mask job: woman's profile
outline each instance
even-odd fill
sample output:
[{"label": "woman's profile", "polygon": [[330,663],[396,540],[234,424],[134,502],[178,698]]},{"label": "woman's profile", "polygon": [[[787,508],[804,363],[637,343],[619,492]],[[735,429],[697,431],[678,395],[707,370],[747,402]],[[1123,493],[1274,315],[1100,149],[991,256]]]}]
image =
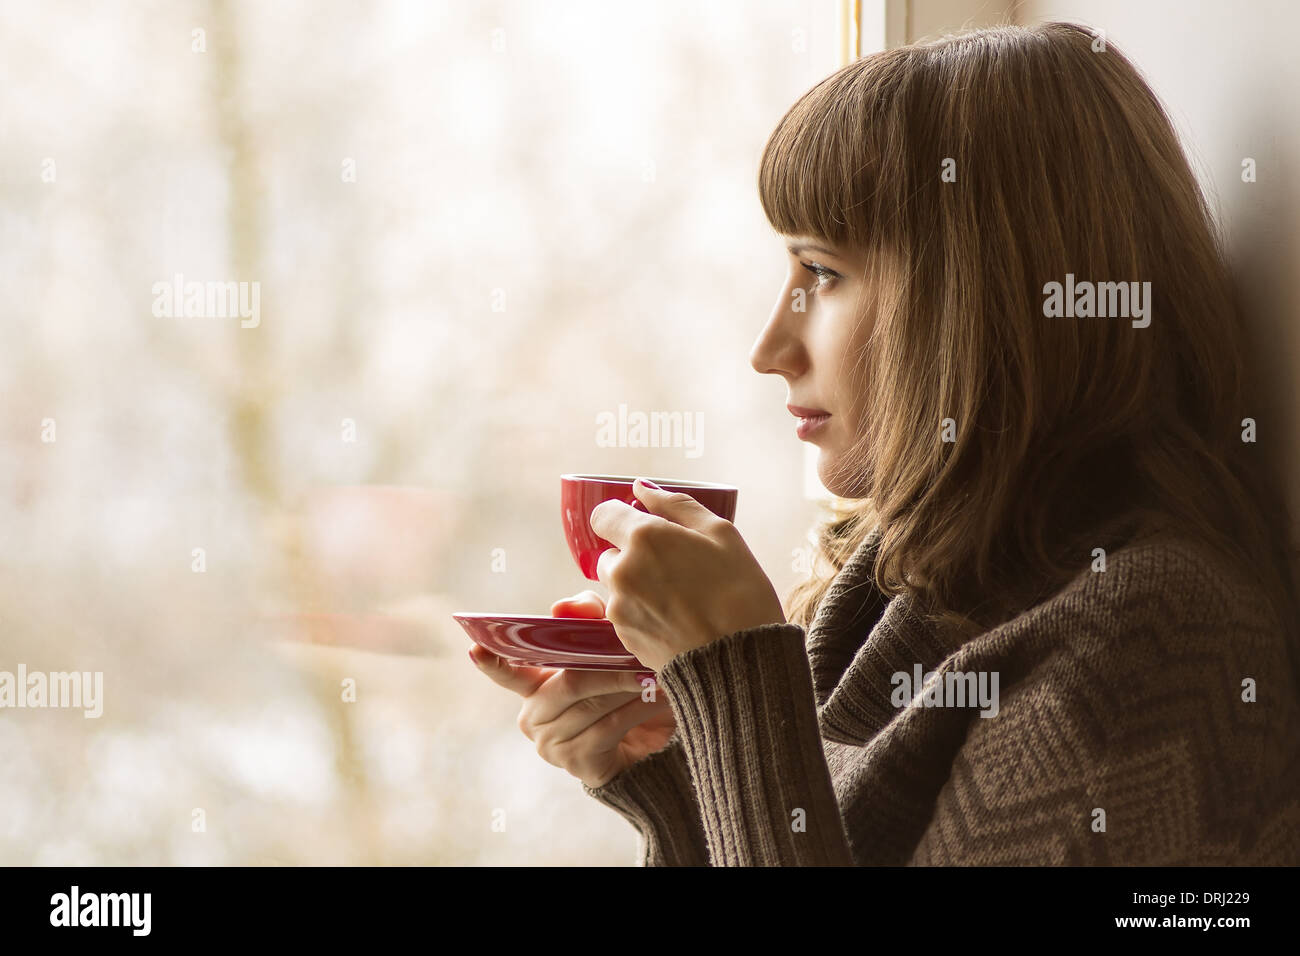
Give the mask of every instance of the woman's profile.
[{"label": "woman's profile", "polygon": [[1284,501],[1262,461],[1240,314],[1215,221],[1165,112],[1130,61],[1077,25],[990,28],[871,55],[843,67],[805,93],[782,118],[760,157],[759,201],[788,255],[789,271],[749,357],[756,372],[781,376],[800,439],[817,446],[819,477],[840,503],[819,530],[815,570],[783,604],[736,529],[685,497],[637,485],[646,512],[606,501],[592,515],[592,529],[617,546],[600,557],[607,600],[590,591],[556,604],[552,613],[609,617],[624,644],[656,674],[650,700],[635,675],[513,667],[477,649],[478,667],[525,699],[518,723],[544,758],[578,777],[590,795],[623,815],[642,835],[642,861],[649,865],[1300,864],[1300,625]]}]

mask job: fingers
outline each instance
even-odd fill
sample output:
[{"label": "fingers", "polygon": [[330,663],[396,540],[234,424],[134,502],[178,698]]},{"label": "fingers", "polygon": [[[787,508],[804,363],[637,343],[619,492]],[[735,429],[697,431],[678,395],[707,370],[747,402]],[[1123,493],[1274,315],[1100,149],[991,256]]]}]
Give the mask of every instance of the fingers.
[{"label": "fingers", "polygon": [[[598,556],[596,568],[597,579],[612,590],[611,577],[613,571],[620,559],[622,552],[617,548],[607,548]],[[608,616],[608,604],[605,608],[605,615]]]},{"label": "fingers", "polygon": [[[534,693],[527,702],[531,723],[535,726],[551,722],[571,708],[580,704],[585,700],[611,695],[641,695],[642,685],[636,673],[621,671],[588,671],[564,670],[553,674]],[[595,717],[602,716],[605,711],[599,711]]]},{"label": "fingers", "polygon": [[517,721],[520,730],[531,739],[538,743],[543,738],[552,743],[561,743],[571,739],[618,708],[635,699],[639,699],[639,695],[627,691],[588,697],[572,702],[570,706],[549,720],[542,721],[537,718],[537,708],[531,705],[532,699],[526,700]]},{"label": "fingers", "polygon": [[603,598],[595,592],[590,590],[585,590],[576,595],[554,602],[551,608],[551,615],[555,617],[570,617],[600,619],[605,617],[605,604]]},{"label": "fingers", "polygon": [[664,524],[665,520],[649,513],[644,506],[638,509],[616,498],[599,502],[592,511],[589,520],[590,527],[597,536],[620,548],[627,548],[634,529],[649,524]]},{"label": "fingers", "polygon": [[633,494],[645,505],[648,512],[682,526],[703,533],[716,531],[726,519],[721,518],[685,492],[668,492],[645,483],[644,479],[637,479],[633,485]]},{"label": "fingers", "polygon": [[[583,703],[550,724],[524,729],[536,744],[538,753],[549,762],[559,766],[570,765],[614,749],[632,729],[671,710],[668,702],[662,698],[653,702],[644,702],[638,697],[623,701],[600,700],[601,712],[597,712],[594,704]],[[627,695],[609,695],[614,698]]]},{"label": "fingers", "polygon": [[469,648],[469,656],[478,668],[498,684],[526,698],[548,679],[557,673],[556,669],[513,665],[497,655],[476,644]]},{"label": "fingers", "polygon": [[619,744],[631,729],[671,711],[668,701],[662,698],[652,702],[644,702],[638,698],[630,701],[611,711],[568,740],[556,742],[554,746],[596,750],[608,749]]}]

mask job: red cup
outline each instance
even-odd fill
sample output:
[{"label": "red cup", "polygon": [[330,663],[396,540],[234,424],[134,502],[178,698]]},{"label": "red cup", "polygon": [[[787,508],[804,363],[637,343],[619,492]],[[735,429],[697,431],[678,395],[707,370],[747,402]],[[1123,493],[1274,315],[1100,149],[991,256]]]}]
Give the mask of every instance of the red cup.
[{"label": "red cup", "polygon": [[[565,537],[574,559],[587,580],[597,581],[597,564],[600,554],[614,545],[597,536],[590,527],[590,516],[596,505],[607,500],[621,500],[641,510],[645,510],[633,493],[632,487],[636,477],[619,476],[566,474],[561,476],[562,523]],[[729,521],[734,520],[739,488],[715,483],[646,478],[666,492],[688,494],[715,514]]]}]

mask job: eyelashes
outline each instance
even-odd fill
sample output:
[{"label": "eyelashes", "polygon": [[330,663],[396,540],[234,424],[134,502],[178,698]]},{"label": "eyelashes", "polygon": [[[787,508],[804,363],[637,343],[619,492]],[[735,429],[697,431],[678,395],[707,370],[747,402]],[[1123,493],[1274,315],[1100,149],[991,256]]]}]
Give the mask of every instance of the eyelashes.
[{"label": "eyelashes", "polygon": [[827,286],[836,279],[841,278],[840,274],[815,263],[805,263],[801,262],[800,265],[808,272],[817,278],[819,286],[823,287]]}]

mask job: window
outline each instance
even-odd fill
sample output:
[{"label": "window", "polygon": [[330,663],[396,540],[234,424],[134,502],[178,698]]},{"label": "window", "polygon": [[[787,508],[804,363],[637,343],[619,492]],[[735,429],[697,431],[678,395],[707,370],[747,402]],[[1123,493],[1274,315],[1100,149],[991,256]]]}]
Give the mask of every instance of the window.
[{"label": "window", "polygon": [[[7,305],[4,452],[12,467],[0,519],[9,667],[103,673],[102,718],[0,721],[0,802],[12,815],[6,860],[50,864],[629,862],[636,835],[560,771],[541,763],[513,723],[519,702],[472,671],[450,610],[547,611],[552,600],[586,588],[559,535],[558,474],[578,470],[729,481],[742,486],[737,522],[782,592],[814,510],[773,506],[802,496],[801,460],[779,382],[753,374],[746,357],[778,290],[784,254],[760,212],[754,182],[760,148],[787,106],[837,65],[837,4],[830,0],[689,3],[557,2],[322,4],[304,2],[89,7],[60,1],[11,9],[0,47],[11,80],[0,91],[6,123],[3,293]],[[598,444],[596,416],[621,410],[699,414],[699,449]]]}]

